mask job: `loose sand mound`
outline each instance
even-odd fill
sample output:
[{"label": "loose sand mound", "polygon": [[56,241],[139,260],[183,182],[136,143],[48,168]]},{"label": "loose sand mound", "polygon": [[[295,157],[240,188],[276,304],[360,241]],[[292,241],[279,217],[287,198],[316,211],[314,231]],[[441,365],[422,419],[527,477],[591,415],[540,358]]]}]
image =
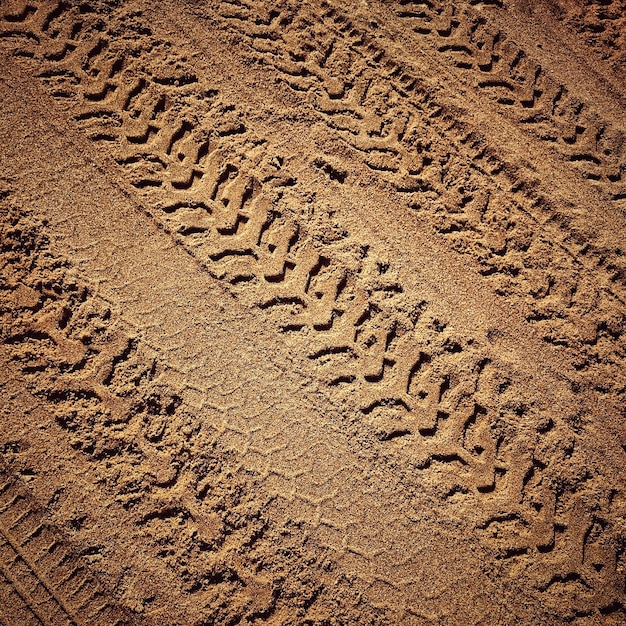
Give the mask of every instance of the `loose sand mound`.
[{"label": "loose sand mound", "polygon": [[420,2],[389,0],[291,2],[147,0],[0,1],[0,340],[0,625],[419,624],[626,624],[626,29],[623,0]]}]

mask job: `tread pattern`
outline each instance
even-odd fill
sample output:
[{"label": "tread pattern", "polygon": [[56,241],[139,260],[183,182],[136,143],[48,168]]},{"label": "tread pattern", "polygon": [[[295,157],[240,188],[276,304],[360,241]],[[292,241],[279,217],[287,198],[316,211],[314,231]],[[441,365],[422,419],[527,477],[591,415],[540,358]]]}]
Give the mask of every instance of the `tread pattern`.
[{"label": "tread pattern", "polygon": [[[399,2],[395,13],[400,22],[410,22],[412,31],[422,39],[432,40],[435,50],[451,60],[451,67],[476,75],[475,89],[492,95],[492,99],[544,142],[554,147],[569,161],[581,169],[581,176],[606,187],[609,196],[616,200],[623,199],[626,164],[626,144],[620,128],[614,128],[596,112],[590,104],[580,101],[504,33],[488,24],[485,15],[471,6],[457,7],[450,1],[433,3],[407,2]],[[354,133],[355,120],[367,120],[363,126],[356,121],[356,128],[370,132],[369,149],[385,150],[385,142],[371,137],[386,138],[396,144],[407,128],[406,121],[399,121],[381,136],[380,127],[372,117],[358,110],[373,82],[366,69],[378,66],[389,70],[391,77],[396,79],[397,88],[414,96],[423,87],[408,63],[400,63],[374,38],[335,8],[326,5],[325,22],[331,27],[317,44],[309,43],[299,49],[297,41],[303,41],[289,35],[312,24],[305,10],[299,15],[292,11],[276,12],[268,25],[256,23],[254,5],[237,1],[223,1],[221,13],[226,19],[242,25],[252,44],[281,73],[295,90],[310,91],[317,85],[324,86],[318,98],[318,108],[339,118],[346,115]],[[335,70],[334,57],[352,56],[359,74],[341,79],[338,62]],[[400,155],[379,156],[378,169],[396,171]],[[404,172],[421,171],[415,163],[414,151],[407,147],[412,159],[404,157]],[[349,42],[346,50],[339,42],[339,33]],[[361,56],[366,63],[356,61]]]},{"label": "tread pattern", "polygon": [[[534,191],[532,182],[520,181],[520,174],[491,153],[484,138],[458,121],[459,115],[440,106],[407,63],[400,62],[354,21],[330,6],[320,18],[305,11],[277,13],[267,25],[256,23],[256,10],[244,3],[224,2],[220,14],[248,39],[251,46],[294,90],[306,92],[320,115],[371,168],[409,197],[408,204],[458,251],[474,258],[483,267],[482,274],[491,281],[497,294],[521,297],[531,308],[527,321],[538,328],[546,342],[563,348],[582,374],[618,381],[622,378],[612,364],[621,361],[624,350],[623,327],[626,303],[621,244],[613,234],[594,232],[574,208],[558,207]],[[610,359],[599,356],[598,345],[612,344]],[[535,260],[538,254],[547,261],[539,267]]]},{"label": "tread pattern", "polygon": [[10,474],[5,466],[0,464],[0,586],[3,596],[2,612],[9,624],[39,624],[47,626],[89,624],[118,625],[134,623],[107,598],[101,585],[74,554],[56,530],[46,523],[45,518],[23,486]]},{"label": "tread pattern", "polygon": [[437,51],[449,57],[454,67],[475,74],[475,87],[490,94],[495,102],[513,112],[516,120],[530,129],[539,139],[552,145],[570,161],[580,167],[583,177],[593,181],[598,181],[610,187],[615,184],[619,190],[611,192],[615,198],[623,191],[623,176],[625,172],[626,148],[622,131],[601,118],[591,105],[572,95],[567,88],[549,75],[544,68],[516,43],[488,23],[488,18],[471,6],[458,8],[451,2],[434,3],[430,8],[420,2],[401,1],[395,15],[411,24],[413,33],[432,40]]},{"label": "tread pattern", "polygon": [[626,4],[621,0],[603,0],[598,2],[594,0],[585,0],[581,2],[573,3],[559,1],[551,8],[554,15],[568,27],[573,29],[579,36],[583,40],[603,58],[608,61],[617,76],[622,76],[626,67],[626,49],[625,28]]},{"label": "tread pattern", "polygon": [[[347,75],[353,90],[340,96],[332,91],[337,79],[330,70],[332,54],[322,67],[314,61],[323,51],[291,52],[288,43],[273,40],[280,16],[273,16],[269,26],[256,25],[250,37],[278,50],[269,59],[308,57],[286,73],[278,59],[271,61],[293,86],[292,76],[304,77],[318,109],[365,161],[382,175],[390,174],[397,188],[410,194],[410,205],[433,221],[436,229],[457,251],[470,255],[485,267],[483,271],[502,295],[516,294],[532,306],[527,320],[539,328],[545,341],[564,348],[581,372],[596,378],[600,369],[606,380],[617,380],[624,353],[623,324],[626,298],[621,258],[613,255],[610,264],[605,261],[610,243],[601,241],[583,221],[553,208],[547,200],[524,191],[524,185],[507,182],[506,167],[486,151],[481,138],[459,126],[427,94],[421,93],[417,80],[343,16],[329,9],[324,23],[336,32],[329,41],[352,32],[353,44],[332,47],[355,57],[355,76]],[[61,48],[73,50],[72,58],[85,59],[81,73],[66,57],[53,56],[52,69],[41,71],[42,80],[65,78],[76,85],[48,85],[62,99],[73,93],[80,110],[76,117],[91,137],[111,145],[119,162],[128,168],[132,186],[145,192],[159,191],[151,200],[190,222],[176,227],[191,237],[207,227],[203,199],[218,197],[217,185],[227,183],[239,171],[237,163],[228,163],[219,146],[237,141],[258,146],[265,139],[251,136],[236,110],[210,89],[202,100],[199,79],[178,59],[171,59],[171,76],[151,76],[135,64],[125,68],[123,59],[139,55],[139,51],[110,50],[110,45],[88,43],[81,50],[66,41]],[[369,65],[388,68],[394,79],[384,84],[368,70],[357,70],[364,46]],[[395,103],[382,116],[371,109],[381,101],[366,102],[366,92],[382,92],[384,102]],[[233,204],[217,231],[229,235],[229,229],[238,224]],[[301,24],[290,17],[295,33],[312,22],[305,14]],[[610,345],[611,358],[599,358],[599,346]],[[53,34],[61,31],[52,20],[40,18]],[[550,261],[539,268],[533,260],[538,252]],[[228,257],[240,256],[245,264],[246,249],[233,249]],[[505,176],[498,186],[484,176]],[[70,12],[65,30],[75,33]],[[459,139],[456,149],[446,138],[452,135]],[[469,163],[459,151],[474,153]],[[240,6],[239,13],[227,17],[243,21]],[[283,173],[284,182],[293,183],[288,173]],[[601,308],[590,320],[589,310]],[[275,167],[271,184],[278,184]],[[424,132],[429,140],[415,139]],[[455,155],[442,160],[437,154]],[[161,109],[169,103],[169,113]],[[571,297],[573,281],[576,297]],[[221,255],[218,247],[212,257]]]},{"label": "tread pattern", "polygon": [[[328,365],[328,387],[356,389],[363,421],[378,430],[382,442],[408,438],[416,467],[425,469],[440,463],[462,466],[460,490],[478,498],[483,516],[479,526],[488,542],[514,565],[527,555],[541,572],[545,592],[567,593],[574,582],[586,588],[578,613],[625,610],[618,538],[621,534],[609,501],[592,513],[580,511],[573,495],[559,492],[558,480],[565,451],[550,448],[550,431],[566,429],[540,416],[525,415],[535,432],[510,438],[499,435],[498,398],[483,380],[493,374],[482,348],[459,344],[429,312],[428,303],[408,301],[388,265],[369,256],[369,246],[342,236],[316,247],[293,176],[247,127],[236,109],[212,93],[197,88],[199,81],[180,58],[168,64],[173,74],[148,78],[146,53],[133,62],[104,37],[94,42],[77,27],[72,7],[60,3],[50,12],[37,7],[5,13],[5,22],[20,25],[28,46],[35,40],[54,70],[42,70],[40,77],[93,140],[110,145],[113,156],[129,173],[129,184],[150,201],[155,219],[212,274],[240,293],[246,293],[285,332],[299,332],[310,338],[309,358]],[[406,166],[412,152],[401,147],[412,115],[389,111],[396,124],[378,123],[360,103],[364,96],[350,96],[322,66],[279,51],[292,65],[273,64],[301,91],[323,83],[325,92],[315,104],[375,170],[393,173],[392,180],[414,176],[411,194],[417,185],[429,190],[434,184],[425,171],[438,159],[422,150],[416,164]],[[535,223],[523,207],[502,203],[497,187],[486,198],[474,191],[462,205],[468,224],[484,223],[479,232],[491,238],[489,249],[497,258],[518,251],[515,237],[558,250],[570,264],[576,255],[563,240],[533,241],[528,233],[494,235],[490,225],[503,216],[513,225],[521,213]],[[17,345],[39,336],[72,355],[66,334],[67,312],[52,305],[29,322],[30,331],[8,338]],[[121,339],[113,352],[105,353],[87,378],[98,382],[87,389],[122,419],[129,407],[102,388],[112,370],[110,363],[129,348]],[[352,129],[339,115],[342,110],[356,111],[354,118],[370,122],[380,135]],[[338,31],[357,40],[363,37],[345,18],[332,13],[328,17]],[[619,343],[623,335],[606,324],[606,336]],[[603,300],[620,299],[617,286]],[[412,84],[414,79],[400,75],[400,82]],[[385,86],[402,97],[401,87]],[[255,156],[242,157],[241,145]],[[250,36],[266,43],[272,36]],[[473,137],[465,136],[465,145],[472,147]],[[491,160],[478,148],[478,159]],[[45,34],[67,32],[67,38]]]},{"label": "tread pattern", "polygon": [[[198,79],[182,67],[178,77],[148,81],[147,75],[133,76],[136,68],[126,70],[116,51],[101,42],[92,45],[86,42],[71,55],[89,61],[78,82],[79,125],[91,119],[95,101],[102,100],[95,111],[107,121],[86,127],[94,140],[113,142],[117,160],[130,168],[130,185],[148,194],[157,219],[213,275],[230,283],[235,290],[250,292],[257,306],[267,311],[281,330],[314,333],[309,352],[311,360],[326,363],[328,385],[361,388],[360,410],[366,415],[390,405],[402,407],[416,422],[408,432],[423,433],[429,438],[424,463],[428,464],[433,458],[454,460],[458,458],[476,474],[479,488],[493,483],[495,446],[488,442],[488,427],[480,430],[485,440],[469,451],[463,448],[466,427],[460,422],[438,443],[437,432],[438,414],[468,419],[455,410],[465,396],[448,389],[461,383],[453,365],[443,364],[461,347],[442,336],[438,341],[441,358],[423,352],[421,336],[431,334],[436,345],[438,323],[425,314],[425,303],[410,303],[386,264],[370,258],[368,245],[348,240],[315,244],[301,217],[305,209],[297,209],[298,199],[287,193],[295,184],[294,176],[274,157],[260,157],[255,161],[225,158],[219,147],[219,138],[242,133],[242,124],[227,106],[217,104],[206,114],[210,119],[222,112],[225,118],[213,136],[188,114],[174,114],[137,104],[152,131],[130,131],[137,126],[132,110],[128,110],[129,94],[144,95],[152,102],[187,98],[186,82],[194,86]],[[59,323],[68,324],[64,307],[52,308],[27,331],[46,335],[60,348],[59,353],[76,355],[76,361],[83,361],[82,346],[68,346],[65,338],[59,336]],[[478,355],[463,384],[471,389],[482,358]],[[93,364],[102,373],[84,378],[102,381],[108,375],[105,365]],[[180,89],[162,91],[162,83],[184,84]],[[99,82],[94,86],[89,75],[95,67],[106,68],[95,72]],[[146,174],[143,168],[145,164],[159,163],[159,168]],[[100,386],[96,393],[101,400],[108,397]],[[124,350],[124,346],[113,342],[110,350]],[[115,118],[117,124],[110,131],[108,121]],[[484,411],[472,417],[482,422]],[[118,400],[107,399],[112,408]],[[380,433],[384,439],[394,433]],[[103,363],[114,355],[105,354]]]},{"label": "tread pattern", "polygon": [[[301,450],[272,417],[264,429],[238,406],[216,408],[220,400],[229,401],[233,390],[219,385],[217,373],[196,388],[187,373],[162,364],[163,345],[158,357],[120,317],[114,307],[82,285],[64,259],[51,255],[40,225],[10,206],[4,223],[2,261],[12,279],[2,288],[7,296],[2,341],[11,361],[2,364],[55,418],[55,424],[90,472],[85,488],[97,488],[105,509],[123,507],[122,525],[131,535],[130,556],[122,551],[121,562],[129,566],[143,591],[124,599],[138,610],[148,612],[159,593],[143,575],[156,564],[170,574],[176,600],[164,596],[155,610],[159,620],[223,623],[244,619],[283,619],[297,623],[308,610],[350,623],[344,614],[355,599],[337,609],[335,591],[345,598],[354,597],[353,581],[323,580],[330,552],[347,564],[356,562],[351,550],[357,550],[365,562],[376,556],[359,547],[362,523],[357,512],[336,512],[334,496],[338,489],[361,495],[363,487],[349,488],[356,475],[332,436],[309,436]],[[2,588],[16,614],[27,615],[10,581]],[[363,623],[376,624],[387,607],[362,606]],[[99,554],[103,546],[93,544],[93,535],[83,533],[81,521],[76,533],[89,554]],[[390,521],[395,535],[407,532],[401,517]],[[198,604],[199,594],[215,596],[220,602]],[[382,505],[373,498],[365,504],[367,512],[377,511]],[[302,535],[317,542],[315,549],[302,546]],[[379,579],[363,581],[365,590],[380,583]],[[294,511],[299,511],[296,534],[292,537]],[[319,458],[328,459],[323,473],[319,471]],[[50,310],[64,310],[61,319],[50,314]],[[385,547],[389,538],[372,540]],[[348,549],[341,537],[351,534]],[[262,576],[257,569],[260,559],[264,564]],[[294,607],[294,589],[300,598]],[[288,470],[293,465],[305,472]]]}]

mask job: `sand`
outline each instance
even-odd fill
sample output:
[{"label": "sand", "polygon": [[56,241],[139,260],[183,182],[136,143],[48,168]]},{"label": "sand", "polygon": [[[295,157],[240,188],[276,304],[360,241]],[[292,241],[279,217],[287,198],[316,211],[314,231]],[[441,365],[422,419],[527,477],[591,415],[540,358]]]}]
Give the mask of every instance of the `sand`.
[{"label": "sand", "polygon": [[0,625],[332,625],[349,624],[615,625],[626,623],[626,8],[623,0],[356,1],[146,0],[1,0],[0,22]]}]

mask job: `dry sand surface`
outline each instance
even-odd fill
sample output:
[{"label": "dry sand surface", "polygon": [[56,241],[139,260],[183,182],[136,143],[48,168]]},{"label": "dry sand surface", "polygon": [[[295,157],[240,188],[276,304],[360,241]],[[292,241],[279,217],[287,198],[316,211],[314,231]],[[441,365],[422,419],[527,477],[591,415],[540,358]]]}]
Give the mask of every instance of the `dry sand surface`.
[{"label": "dry sand surface", "polygon": [[0,0],[0,626],[243,625],[626,625],[626,0],[325,0],[272,2],[260,0]]}]

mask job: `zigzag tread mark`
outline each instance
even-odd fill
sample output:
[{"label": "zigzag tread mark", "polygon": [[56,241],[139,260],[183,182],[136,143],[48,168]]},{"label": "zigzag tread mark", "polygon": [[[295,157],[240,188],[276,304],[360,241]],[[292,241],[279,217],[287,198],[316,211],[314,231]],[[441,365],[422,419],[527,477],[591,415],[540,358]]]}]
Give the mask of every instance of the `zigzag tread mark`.
[{"label": "zigzag tread mark", "polygon": [[[314,82],[307,89],[312,90],[315,83],[323,89],[311,91],[316,109],[328,118],[330,126],[343,132],[342,136],[349,145],[364,154],[365,162],[383,176],[389,175],[398,189],[416,194],[416,205],[425,206],[418,196],[422,193],[436,194],[451,211],[450,223],[437,230],[452,239],[461,236],[482,239],[488,253],[480,261],[486,263],[485,275],[501,276],[515,271],[522,290],[533,292],[530,275],[534,273],[518,251],[527,249],[528,243],[516,240],[520,225],[531,221],[542,230],[548,229],[557,245],[551,253],[556,259],[564,250],[573,264],[580,264],[579,250],[571,247],[571,229],[561,229],[560,220],[547,220],[536,211],[537,199],[525,201],[520,205],[510,201],[509,246],[505,237],[496,248],[490,242],[491,234],[486,232],[491,226],[459,208],[466,200],[451,192],[444,170],[436,164],[439,159],[436,152],[424,151],[424,146],[440,142],[441,138],[429,138],[432,132],[420,117],[397,108],[389,124],[363,104],[374,79],[367,73],[353,76],[344,74],[342,85],[335,85],[336,77],[330,73],[327,58],[323,67],[315,62],[317,51],[291,49],[281,41],[282,33],[273,28],[271,32],[275,45],[269,60],[280,70],[275,60],[288,57],[292,67],[291,74],[307,75]],[[465,151],[476,151],[472,158],[485,162],[478,168],[476,163],[470,163],[468,176],[472,187],[485,187],[485,181],[479,182],[475,178],[507,171],[482,145],[485,141],[473,134],[461,130],[456,120],[450,124],[445,116],[416,89],[416,80],[395,62],[391,60],[392,74],[408,85],[411,97],[416,97],[420,106],[434,111],[428,122],[429,126],[440,120],[446,124],[439,132],[441,137],[456,136]],[[598,135],[617,147],[609,151],[617,155],[623,143],[610,129],[587,124],[582,126],[574,123],[568,142],[569,159],[578,162],[599,162],[583,144],[596,143]],[[543,75],[536,78],[541,82],[542,92],[551,94],[550,109],[554,109],[554,101],[564,113],[571,108],[574,116],[582,110],[578,104],[564,102],[564,88],[552,84],[548,77]],[[357,27],[335,9],[329,9],[327,14],[340,32],[347,30],[362,42],[367,42],[367,35],[359,32]],[[361,55],[367,50],[374,62],[382,64],[387,54],[374,42],[360,45],[355,54]],[[621,301],[625,301],[622,288],[609,278],[605,288]],[[405,146],[407,136],[414,136],[417,132],[428,134],[415,147]],[[510,47],[511,64],[517,59],[516,67],[525,62],[515,46]],[[563,315],[572,316],[574,311],[564,303]],[[591,256],[600,260],[604,253],[590,249]],[[495,188],[491,193],[494,199],[503,194]],[[616,171],[609,175],[614,182],[620,179]],[[592,288],[590,282],[585,280],[586,288]],[[548,330],[545,340],[552,341]],[[561,324],[554,318],[553,327]],[[466,194],[470,202],[473,194]],[[238,21],[245,20],[240,14]],[[520,263],[524,269],[519,273]],[[597,265],[592,271],[597,274]]]},{"label": "zigzag tread mark", "polygon": [[[582,108],[575,112],[573,119],[560,119],[555,109],[556,93],[561,92],[559,109],[566,105],[562,98],[571,99],[563,85],[557,86],[544,70],[502,32],[490,32],[484,17],[470,7],[459,10],[450,8],[459,15],[457,21],[451,21],[447,28],[413,28],[415,33],[430,36],[443,43],[437,46],[437,50],[453,57],[455,66],[461,69],[474,71],[477,77],[476,84],[478,88],[489,88],[501,91],[494,96],[498,103],[518,109],[518,119],[532,128],[533,124],[551,119],[551,124],[561,135],[559,149],[567,154],[569,145],[576,143],[589,150],[594,162],[600,167],[600,175],[604,183],[612,184],[620,180],[619,172],[625,152],[606,151],[607,146],[598,146],[582,118],[584,114]],[[398,17],[433,24],[434,9],[427,8],[418,14],[398,11]],[[589,139],[571,133],[566,130],[577,126],[582,129],[580,134],[589,132]],[[546,137],[544,129],[538,137]],[[608,123],[602,123],[602,128],[608,128]]]},{"label": "zigzag tread mark", "polygon": [[[260,265],[264,269],[254,271],[264,277],[265,283],[273,288],[274,294],[264,306],[294,303],[303,306],[305,310],[282,324],[286,328],[301,328],[307,325],[317,330],[332,325],[340,283],[344,280],[345,271],[340,268],[320,274],[320,268],[331,264],[305,243],[292,250],[295,241],[290,233],[298,233],[298,226],[288,226],[281,242],[276,220],[267,225],[268,208],[246,215],[242,207],[252,199],[246,196],[254,181],[242,173],[237,173],[221,190],[213,175],[217,172],[238,172],[237,168],[226,165],[213,169],[212,176],[204,175],[203,188],[211,188],[215,209],[209,216],[206,212],[200,217],[204,221],[218,221],[212,225],[217,245],[210,247],[205,260],[218,262],[227,257],[245,257]],[[110,114],[118,116],[129,100],[128,96],[115,97],[116,88],[109,82],[116,66],[120,72],[123,65],[115,60],[104,62],[97,60],[107,49],[106,41],[91,47],[87,43],[76,49],[87,50],[80,54],[89,57],[90,68],[98,68],[99,83],[83,89],[86,103],[102,100],[113,104]],[[364,380],[380,379],[384,369],[385,352],[378,349],[366,356],[367,363],[358,377]],[[156,151],[162,158],[172,152],[172,145],[184,136],[187,129],[184,124],[159,142]],[[196,224],[176,228],[184,236],[195,235],[204,232],[207,227]],[[235,272],[231,280],[250,279],[250,272]],[[55,337],[49,323],[43,321],[46,335]],[[259,234],[266,244],[262,250],[259,245]],[[170,213],[178,218],[182,211],[175,210]],[[56,343],[64,340],[60,337],[56,337]],[[447,455],[439,454],[441,460]],[[207,197],[200,192],[199,197]]]}]

